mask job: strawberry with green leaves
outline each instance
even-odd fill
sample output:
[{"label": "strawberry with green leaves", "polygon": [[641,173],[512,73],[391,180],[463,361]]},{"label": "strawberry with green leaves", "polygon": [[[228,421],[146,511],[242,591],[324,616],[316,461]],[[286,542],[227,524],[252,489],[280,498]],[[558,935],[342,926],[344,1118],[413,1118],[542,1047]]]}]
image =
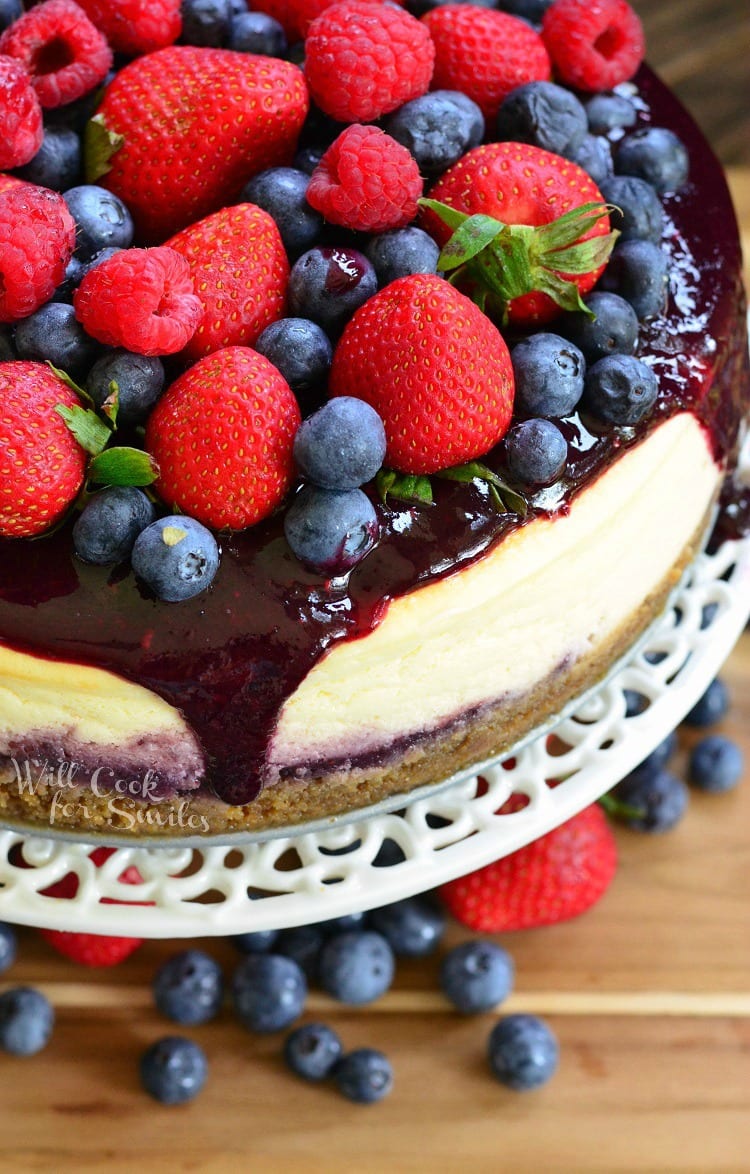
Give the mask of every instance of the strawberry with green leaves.
[{"label": "strawberry with green leaves", "polygon": [[594,181],[576,164],[532,145],[505,142],[485,144],[468,152],[438,180],[423,203],[423,225],[444,248],[437,266],[493,316],[520,328],[531,328],[550,322],[564,310],[589,312],[581,299],[594,286],[604,268],[618,234],[610,230],[607,206]]},{"label": "strawberry with green leaves", "polygon": [[334,353],[329,385],[331,396],[350,395],[369,403],[382,417],[387,439],[386,465],[406,474],[427,474],[461,465],[487,453],[501,439],[510,424],[515,386],[508,349],[498,329],[471,301],[442,278],[428,274],[414,274],[391,283],[362,305],[349,321]]},{"label": "strawberry with green leaves", "polygon": [[124,200],[134,219],[139,239],[145,243],[157,243],[236,199],[244,183],[260,170],[290,162],[308,109],[308,92],[300,69],[282,60],[212,48],[172,46],[136,59],[122,69],[108,86],[100,108],[87,129],[86,168],[88,181],[100,183]]}]

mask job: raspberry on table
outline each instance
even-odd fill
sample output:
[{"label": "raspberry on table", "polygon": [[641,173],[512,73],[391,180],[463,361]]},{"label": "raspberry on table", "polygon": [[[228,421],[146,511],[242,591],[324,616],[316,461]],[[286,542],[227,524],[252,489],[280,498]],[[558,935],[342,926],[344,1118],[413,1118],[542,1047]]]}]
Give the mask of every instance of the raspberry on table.
[{"label": "raspberry on table", "polygon": [[406,148],[377,127],[354,124],[346,129],[326,151],[311,178],[307,191],[307,202],[332,223],[358,231],[377,232],[404,227],[416,216],[423,187],[417,162]]},{"label": "raspberry on table", "polygon": [[195,332],[203,313],[202,303],[195,294],[189,263],[173,249],[163,246],[158,248],[122,250],[86,274],[74,296],[75,313],[88,334],[108,345],[125,348],[138,354],[153,355],[173,354],[183,349]]},{"label": "raspberry on table", "polygon": [[103,33],[113,50],[129,56],[149,53],[173,44],[181,32],[180,0],[80,0],[80,5],[94,25]]},{"label": "raspberry on table", "polygon": [[65,105],[85,95],[102,81],[112,65],[113,55],[107,41],[74,0],[47,0],[24,14],[0,36],[0,52],[21,62],[28,71],[42,107],[51,108]]},{"label": "raspberry on table", "polygon": [[543,18],[542,37],[561,81],[582,91],[593,92],[610,89],[632,77],[642,62],[645,54],[645,38],[639,17],[625,0],[598,0],[593,4],[588,0],[556,0]]},{"label": "raspberry on table", "polygon": [[426,14],[423,20],[435,45],[435,64],[432,89],[459,90],[478,104],[491,130],[501,102],[513,89],[533,81],[547,81],[550,77],[550,63],[548,53],[539,35],[524,21],[505,13],[466,4],[436,8]]},{"label": "raspberry on table", "polygon": [[18,181],[4,191],[0,188],[0,322],[14,322],[32,313],[48,300],[63,279],[75,245],[75,223],[60,195],[46,189]]},{"label": "raspberry on table", "polygon": [[0,142],[0,168],[15,168],[30,162],[41,146],[43,137],[42,113],[40,104],[28,73],[22,64],[9,57],[0,57],[0,124],[4,130]]},{"label": "raspberry on table", "polygon": [[428,91],[433,71],[435,52],[428,30],[418,20],[398,8],[370,3],[365,0],[343,0],[324,12],[312,23],[306,42],[305,74],[312,97],[325,113],[342,122],[372,121]]}]

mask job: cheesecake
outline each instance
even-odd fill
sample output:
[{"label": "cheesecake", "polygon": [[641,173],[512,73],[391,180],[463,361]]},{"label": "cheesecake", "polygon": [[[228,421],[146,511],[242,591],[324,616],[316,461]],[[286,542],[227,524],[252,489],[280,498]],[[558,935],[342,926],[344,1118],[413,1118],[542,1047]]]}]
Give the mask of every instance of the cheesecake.
[{"label": "cheesecake", "polygon": [[7,823],[73,829],[83,834],[175,836],[289,828],[390,802],[396,807],[414,791],[505,752],[607,674],[661,612],[685,570],[704,544],[717,516],[731,517],[736,457],[749,394],[746,326],[737,225],[722,170],[698,129],[667,88],[645,67],[634,79],[641,121],[673,129],[689,151],[691,179],[677,194],[663,196],[670,288],[665,311],[641,325],[636,355],[657,374],[659,390],[654,408],[635,426],[606,425],[579,411],[560,422],[569,449],[565,474],[553,485],[529,495],[527,513],[499,512],[486,482],[437,482],[431,506],[384,502],[368,487],[379,517],[379,540],[350,573],[329,580],[301,565],[288,547],[280,512],[244,531],[221,533],[221,569],[209,590],[177,605],[156,600],[127,568],[89,566],[73,554],[70,519],[37,540],[0,539],[0,819]]}]

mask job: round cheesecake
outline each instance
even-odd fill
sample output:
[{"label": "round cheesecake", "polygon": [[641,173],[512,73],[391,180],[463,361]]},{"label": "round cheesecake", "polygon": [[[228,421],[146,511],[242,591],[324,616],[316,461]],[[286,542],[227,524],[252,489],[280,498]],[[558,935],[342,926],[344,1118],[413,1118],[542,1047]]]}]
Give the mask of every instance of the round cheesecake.
[{"label": "round cheesecake", "polygon": [[664,197],[670,291],[665,313],[642,324],[636,354],[658,375],[659,398],[646,419],[634,427],[609,427],[578,412],[560,424],[569,446],[566,473],[556,484],[529,497],[527,516],[498,512],[485,483],[437,482],[431,507],[375,502],[380,522],[379,543],[348,576],[327,580],[301,566],[286,543],[281,513],[244,532],[221,535],[221,569],[208,592],[176,605],[155,600],[128,569],[88,566],[73,555],[70,521],[36,541],[0,539],[0,819],[100,833],[176,836],[270,829],[340,815],[439,781],[511,746],[600,679],[646,629],[705,540],[718,511],[731,512],[734,464],[748,397],[747,340],[737,226],[721,168],[691,119],[654,75],[644,68],[636,78],[642,122],[672,128],[689,148],[691,179],[678,194]]}]

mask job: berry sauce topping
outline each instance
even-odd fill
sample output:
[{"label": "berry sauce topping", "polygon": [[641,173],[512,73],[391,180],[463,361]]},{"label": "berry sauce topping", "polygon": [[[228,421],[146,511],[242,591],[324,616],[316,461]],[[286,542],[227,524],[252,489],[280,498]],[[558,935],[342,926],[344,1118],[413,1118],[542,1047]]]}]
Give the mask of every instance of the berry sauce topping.
[{"label": "berry sauce topping", "polygon": [[[331,644],[366,634],[381,620],[391,599],[471,563],[525,522],[515,514],[497,512],[487,484],[437,481],[433,508],[375,504],[381,538],[349,575],[327,580],[296,559],[283,535],[284,515],[278,512],[245,532],[220,535],[221,565],[210,590],[172,606],[159,602],[131,572],[85,563],[74,556],[70,522],[37,542],[0,541],[0,640],[38,655],[102,667],[149,688],[182,711],[202,743],[209,763],[206,784],[227,802],[246,803],[280,777],[267,757],[280,709]],[[660,398],[642,422],[622,427],[593,422],[582,409],[558,423],[568,449],[566,474],[552,486],[530,493],[527,519],[566,511],[575,495],[604,471],[624,448],[637,442],[667,416],[688,408],[704,422],[718,459],[732,452],[741,411],[740,396],[746,358],[743,321],[737,310],[740,291],[726,277],[739,272],[736,235],[727,191],[718,165],[687,114],[647,70],[637,78],[644,107],[639,124],[669,125],[689,147],[692,181],[677,194],[664,196],[666,228],[663,243],[670,256],[670,297],[665,313],[642,324],[636,354],[658,377]],[[345,287],[362,276],[350,268],[338,270]],[[301,774],[314,773],[317,763],[302,763]],[[497,465],[498,451],[485,458],[491,469]]]}]

